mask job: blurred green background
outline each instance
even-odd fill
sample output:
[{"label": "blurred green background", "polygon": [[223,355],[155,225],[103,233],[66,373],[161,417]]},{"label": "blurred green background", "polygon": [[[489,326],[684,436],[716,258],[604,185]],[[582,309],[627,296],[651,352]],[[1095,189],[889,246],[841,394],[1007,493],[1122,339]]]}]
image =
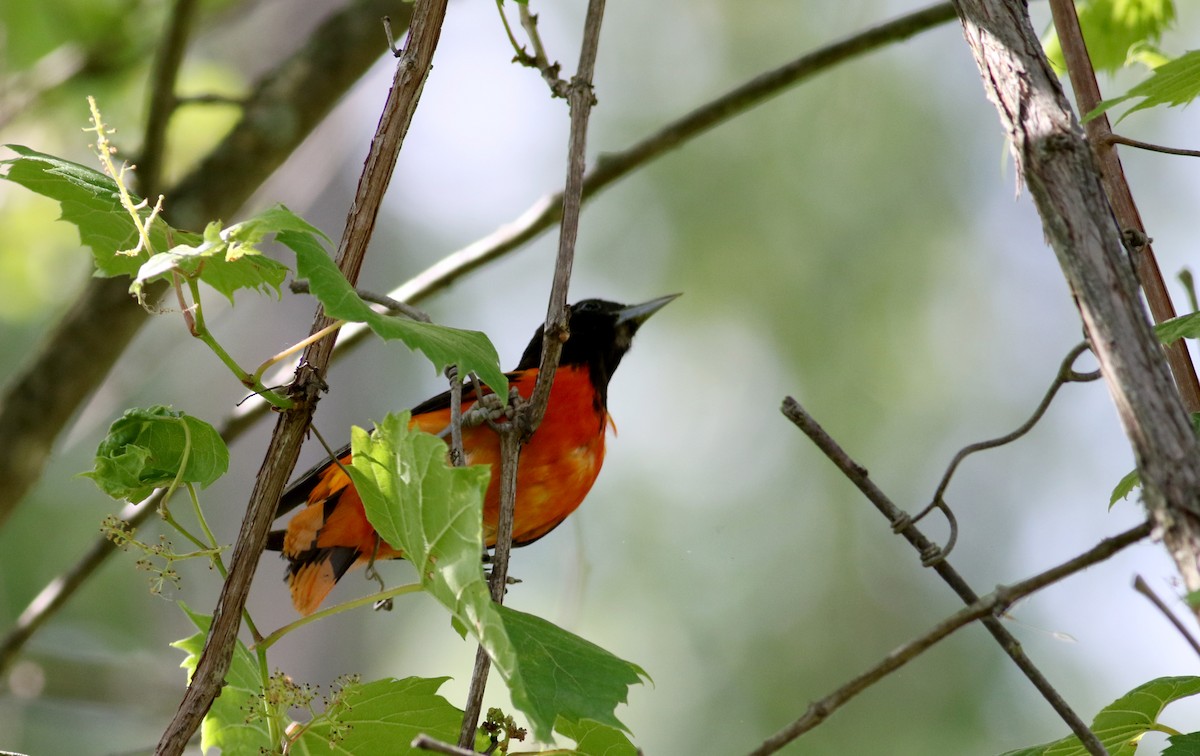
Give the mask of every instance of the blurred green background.
[{"label": "blurred green background", "polygon": [[[609,189],[584,209],[571,296],[637,301],[676,291],[686,294],[644,328],[609,392],[617,428],[601,478],[583,508],[549,537],[515,554],[510,604],[539,614],[644,667],[654,679],[617,712],[647,754],[744,753],[807,707],[958,607],[954,597],[863,499],[777,410],[784,395],[795,394],[901,507],[921,508],[958,447],[1014,429],[1037,404],[1066,352],[1081,339],[1079,320],[1027,195],[1018,192],[1003,136],[955,22],[827,72],[691,142]],[[534,72],[516,67],[492,2],[455,1],[360,283],[386,291],[452,251],[509,221],[563,180],[568,113]],[[181,654],[166,645],[192,631],[179,609],[149,592],[130,555],[118,555],[29,645],[0,686],[0,748],[32,754],[124,754],[150,751],[182,695]],[[746,79],[816,47],[919,6],[908,2],[663,2],[610,4],[603,28],[589,156],[621,149]],[[1110,490],[1133,463],[1104,386],[1068,386],[1029,439],[966,461],[947,494],[962,527],[952,561],[981,593],[1057,564],[1141,519],[1133,501],[1105,511]],[[108,424],[128,406],[168,403],[216,423],[244,396],[241,388],[171,314],[153,318],[61,439],[45,477],[0,531],[0,632],[4,632],[41,587],[83,553],[116,505],[80,477]],[[1057,738],[1067,731],[981,628],[969,627],[877,685],[785,751],[808,754],[986,754]],[[1173,567],[1161,547],[1147,542],[1019,605],[1009,626],[1084,719],[1127,690],[1158,675],[1195,673],[1195,660],[1179,637],[1129,584],[1137,573],[1168,599],[1178,592]],[[54,50],[99,50],[106,65],[53,90],[3,124],[0,139],[89,163],[85,95],[93,94],[132,155],[143,119],[147,62],[165,16],[165,3],[66,0],[0,5],[5,106],[21,92],[14,79]],[[474,654],[431,600],[407,598],[391,613],[347,613],[293,634],[273,649],[270,662],[299,680],[327,686],[338,674],[454,676],[442,693],[461,706]],[[0,379],[15,372],[89,275],[89,257],[53,203],[3,183],[0,209]],[[391,57],[382,60],[256,196],[247,211],[283,202],[337,238],[391,77]],[[181,92],[240,94],[339,3],[206,2],[179,81]],[[510,367],[544,314],[557,236],[549,234],[426,303],[437,321],[487,331]],[[329,440],[442,389],[441,377],[399,346],[371,343],[334,367],[315,422]],[[1124,150],[1123,157],[1166,276],[1194,263],[1195,172],[1187,160]],[[241,293],[234,311],[211,297],[210,325],[245,365],[255,364],[307,333],[313,303],[289,293],[280,301]],[[202,495],[217,537],[232,542],[270,430],[265,422],[234,444],[231,473]],[[232,107],[186,107],[171,124],[169,176],[178,177],[238,116]],[[535,4],[550,57],[574,68],[584,3]],[[1119,129],[1139,139],[1195,148],[1196,110],[1138,113]],[[248,605],[260,628],[293,620],[278,559],[266,555]],[[219,583],[203,565],[187,565],[177,599],[210,611]],[[372,590],[356,574],[337,588],[336,600]],[[391,584],[412,578],[408,564],[385,565]],[[300,466],[322,456],[311,443]],[[488,702],[506,702],[495,684]]]}]

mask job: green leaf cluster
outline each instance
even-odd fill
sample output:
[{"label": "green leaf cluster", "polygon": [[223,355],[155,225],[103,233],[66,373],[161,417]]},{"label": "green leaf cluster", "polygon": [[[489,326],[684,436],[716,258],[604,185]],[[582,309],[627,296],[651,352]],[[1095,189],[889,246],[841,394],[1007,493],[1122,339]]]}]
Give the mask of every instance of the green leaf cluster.
[{"label": "green leaf cluster", "polygon": [[[137,247],[138,232],[129,213],[122,205],[116,180],[99,171],[18,145],[6,145],[19,156],[0,162],[0,176],[60,203],[63,220],[77,226],[82,243],[92,249],[97,275],[105,277],[128,276],[133,279],[130,291],[141,299],[147,283],[168,278],[174,273],[206,283],[229,298],[240,288],[278,291],[289,269],[285,265],[262,255],[258,245],[269,234],[284,230],[325,236],[281,205],[244,222],[223,228],[219,222],[211,223],[202,235],[170,227],[159,215],[148,227],[152,250],[129,254],[128,250]],[[151,218],[151,209],[143,206],[137,212],[144,222]]]},{"label": "green leaf cluster", "polygon": [[[297,723],[298,731],[287,752],[293,754],[338,754],[353,755],[417,753],[407,746],[419,732],[444,741],[456,741],[463,714],[436,692],[448,678],[411,678],[403,679],[387,678],[367,683],[349,683],[328,699],[326,709],[307,722]],[[282,733],[291,722],[287,710],[293,706],[304,708],[311,694],[302,701],[264,694],[260,667],[253,653],[239,641],[236,646],[223,689],[204,719],[201,730],[201,752],[216,748],[227,754],[274,753],[280,744],[272,742],[268,720],[274,717]],[[191,674],[195,671],[212,618],[180,605],[200,631],[171,645],[188,653],[181,666]]]},{"label": "green leaf cluster", "polygon": [[1118,122],[1134,112],[1162,105],[1172,106],[1185,105],[1200,96],[1200,49],[1186,53],[1155,68],[1149,78],[1136,85],[1123,95],[1102,101],[1084,120],[1089,120],[1118,104],[1136,98],[1143,98],[1118,118]]},{"label": "green leaf cluster", "polygon": [[198,278],[226,296],[232,303],[234,291],[244,288],[277,293],[288,272],[287,266],[263,255],[260,245],[268,235],[288,231],[326,238],[323,232],[309,224],[281,204],[245,221],[223,228],[219,222],[209,223],[200,242],[179,244],[166,251],[154,255],[139,268],[130,290],[140,298],[146,284],[154,280],[167,279],[175,272],[189,279]]},{"label": "green leaf cluster", "polygon": [[[231,300],[240,288],[278,293],[289,269],[286,265],[262,254],[261,243],[271,235],[296,252],[298,275],[310,281],[310,289],[333,319],[365,323],[383,339],[396,339],[427,356],[439,371],[453,364],[461,375],[475,372],[501,396],[507,396],[508,384],[494,347],[484,333],[381,315],[360,298],[329,257],[321,240],[330,241],[322,232],[280,204],[245,221],[226,227],[214,220],[201,235],[170,227],[159,215],[148,225],[151,250],[129,251],[138,247],[139,233],[127,209],[123,206],[117,181],[102,172],[18,145],[7,145],[18,157],[0,161],[0,176],[60,203],[63,220],[76,225],[82,242],[92,250],[98,276],[131,276],[130,292],[142,302],[147,284],[180,276],[190,282],[202,281]],[[151,209],[143,206],[136,211],[145,223],[152,217]],[[210,345],[228,362],[233,362],[214,343]],[[232,364],[235,373],[244,378],[246,373]]]},{"label": "green leaf cluster", "polygon": [[[1100,711],[1090,728],[1112,756],[1133,756],[1141,737],[1151,731],[1175,732],[1157,721],[1166,706],[1174,701],[1200,693],[1200,677],[1183,676],[1158,678],[1135,688]],[[1087,751],[1077,737],[1073,735],[1054,742],[1007,752],[1001,756],[1086,756]],[[1177,752],[1173,746],[1165,751],[1163,755],[1180,756],[1194,752],[1186,749],[1195,747],[1197,737],[1195,733],[1182,737]]]},{"label": "green leaf cluster", "polygon": [[[1134,54],[1158,42],[1163,32],[1175,21],[1176,13],[1173,0],[1087,0],[1076,3],[1077,14],[1093,67],[1098,71],[1115,71],[1125,66]],[[1066,68],[1060,41],[1052,28],[1043,41],[1045,51],[1053,66],[1061,73]]]},{"label": "green leaf cluster", "polygon": [[206,422],[166,406],[156,405],[151,407],[129,409],[110,426],[108,433],[98,447],[93,470],[81,474],[91,479],[112,498],[138,501],[150,495],[155,488],[170,485],[177,480],[181,483],[195,483],[204,488],[228,471],[229,450],[214,427]]},{"label": "green leaf cluster", "polygon": [[348,468],[372,524],[388,544],[401,550],[417,569],[424,588],[450,611],[460,632],[467,631],[484,646],[510,690],[514,704],[529,717],[530,727],[538,741],[548,742],[557,720],[577,725],[586,720],[617,729],[625,729],[613,713],[617,704],[625,702],[629,686],[642,681],[644,670],[544,620],[492,602],[479,559],[484,549],[481,508],[489,477],[487,468],[456,468],[447,464],[445,443],[432,435],[409,429],[409,414],[390,415],[371,433],[355,428],[352,438],[353,464]]}]

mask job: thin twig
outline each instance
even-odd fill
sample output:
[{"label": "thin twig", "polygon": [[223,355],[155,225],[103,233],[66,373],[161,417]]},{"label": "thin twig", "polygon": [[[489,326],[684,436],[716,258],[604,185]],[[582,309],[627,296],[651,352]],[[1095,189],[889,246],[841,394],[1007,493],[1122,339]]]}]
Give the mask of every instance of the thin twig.
[{"label": "thin twig", "polygon": [[[784,399],[782,413],[807,435],[817,446],[891,523],[903,522],[904,514],[870,479],[865,468],[856,463],[840,446],[803,408],[795,399],[789,396]],[[981,621],[1004,650],[1094,756],[1101,756],[1106,753],[1102,744],[1027,656],[1019,643],[995,617],[987,617]],[[980,598],[947,560],[939,560],[930,567],[946,582],[965,604],[974,604]],[[923,554],[936,547],[914,524],[910,523],[898,532],[915,548]]]},{"label": "thin twig", "polygon": [[534,52],[531,60],[522,60],[526,65],[531,65],[537,69],[555,97],[567,98],[569,93],[569,84],[559,77],[561,67],[559,63],[550,64],[537,24],[538,17],[530,12],[528,2],[517,3],[521,24],[528,36]]},{"label": "thin twig", "polygon": [[1002,586],[941,621],[926,633],[894,650],[874,666],[810,705],[801,716],[764,741],[750,756],[764,756],[775,752],[818,725],[851,699],[950,635],[956,630],[977,620],[988,617],[995,621],[1016,601],[1108,558],[1119,551],[1147,537],[1152,531],[1152,522],[1145,523],[1102,541],[1096,546],[1071,560],[1010,586]]},{"label": "thin twig", "polygon": [[1136,575],[1133,588],[1143,595],[1164,615],[1196,653],[1200,656],[1200,644],[1188,629],[1168,607],[1153,591],[1140,575]]},{"label": "thin twig", "polygon": [[[1082,342],[1073,348],[1064,359],[1051,385],[1030,417],[1016,429],[1009,433],[996,438],[970,444],[962,448],[951,461],[938,486],[930,503],[911,519],[914,523],[919,521],[944,500],[944,494],[960,463],[971,454],[1009,444],[1026,435],[1043,417],[1057,393],[1065,384],[1073,382],[1088,382],[1098,380],[1101,376],[1100,372],[1079,373],[1073,369],[1073,363],[1090,348],[1087,342]],[[948,547],[944,553],[950,553]]]},{"label": "thin twig", "polygon": [[[1121,231],[1136,231],[1144,237],[1149,238],[1127,180],[1114,142],[1125,140],[1112,138],[1112,128],[1105,112],[1082,125],[1099,163],[1101,179]],[[1049,4],[1080,114],[1090,113],[1098,106],[1102,98],[1072,0],[1050,0]],[[1176,312],[1150,244],[1146,243],[1134,257],[1139,283],[1155,322],[1160,323],[1175,317]],[[1200,383],[1184,341],[1180,340],[1165,347],[1169,365],[1185,407],[1189,413],[1200,412]]]},{"label": "thin twig", "polygon": [[[517,468],[521,443],[519,428],[510,420],[499,430],[501,447],[501,473],[500,510],[498,514],[495,547],[489,584],[492,600],[499,604],[503,604],[507,583],[508,567],[511,550],[517,483]],[[470,748],[474,742],[490,668],[491,659],[481,644],[477,649],[458,744],[459,748]]]},{"label": "thin twig", "polygon": [[1195,157],[1200,157],[1200,150],[1196,150],[1170,147],[1146,142],[1113,133],[1109,133],[1104,139],[1109,143],[1113,143],[1122,144],[1144,150],[1180,156]]},{"label": "thin twig", "polygon": [[[502,604],[507,579],[517,485],[517,474],[521,445],[536,431],[544,416],[553,379],[568,331],[569,312],[567,301],[582,202],[587,128],[591,110],[594,103],[592,84],[606,0],[588,0],[578,68],[569,88],[568,99],[571,115],[567,162],[567,176],[563,193],[562,220],[558,251],[544,329],[543,346],[537,381],[529,402],[518,409],[501,434],[501,497],[491,578],[492,599]],[[458,745],[465,748],[473,744],[486,683],[488,664],[480,660],[478,651]]]},{"label": "thin twig", "polygon": [[[159,742],[158,756],[178,756],[222,688],[237,637],[241,613],[284,486],[293,469],[305,434],[324,384],[323,376],[331,356],[334,337],[316,342],[307,348],[291,392],[296,404],[282,414],[271,439],[232,554],[229,575],[222,589],[205,644],[181,706]],[[416,0],[407,48],[397,63],[393,83],[372,143],[338,249],[336,262],[342,274],[355,285],[378,214],[438,43],[447,0]],[[318,306],[311,332],[325,328],[331,321]]]},{"label": "thin twig", "polygon": [[524,433],[526,438],[536,430],[543,418],[563,345],[568,337],[569,312],[567,302],[584,187],[587,130],[591,109],[595,101],[592,84],[605,0],[589,0],[578,69],[569,86],[568,100],[571,115],[567,175],[562,196],[562,216],[558,250],[551,293],[544,328],[542,356],[536,384],[528,407],[522,419]]},{"label": "thin twig", "polygon": [[[721,123],[743,113],[808,78],[886,46],[949,22],[956,17],[951,3],[939,3],[821,47],[754,79],[707,103],[624,150],[606,154],[584,179],[584,202],[604,188]],[[35,363],[0,401],[0,437],[20,448],[23,454],[0,454],[0,522],[35,479],[51,443],[86,391],[74,391],[70,397],[44,391],[47,377],[80,376],[85,367],[95,368],[102,344],[95,349],[79,350],[60,346],[49,355],[88,355],[82,364],[60,369]],[[392,298],[414,304],[438,293],[462,277],[515,250],[553,226],[561,215],[560,192],[542,197],[515,220],[444,258],[391,292]],[[45,587],[21,614],[31,633],[67,602],[76,590],[115,550],[111,542],[101,536],[66,574]],[[101,287],[107,306],[85,297],[78,308],[86,323],[105,322],[105,344],[111,344],[114,326],[119,326],[128,300],[127,287],[114,279],[92,279],[92,287]],[[200,166],[201,175],[231,176],[230,167],[243,168],[267,146],[241,126],[227,141],[235,154],[219,162],[224,168]],[[268,414],[269,404],[252,396],[221,424],[221,437],[230,443]],[[325,89],[291,73],[298,58],[309,71],[324,71],[310,67],[311,52],[302,50],[258,91],[267,98],[279,97],[277,81],[296,82],[302,90]],[[343,329],[335,347],[335,360],[366,341],[370,329],[351,324]],[[200,184],[197,179],[192,190],[214,194],[212,199],[192,215],[212,210],[216,218],[234,211],[211,204],[232,195],[214,182]],[[30,635],[19,626],[0,643],[0,673]],[[52,401],[47,406],[11,401],[9,397],[30,395],[23,387],[35,381]],[[353,5],[330,22],[344,23],[373,14]],[[282,385],[292,378],[294,366],[274,374],[267,385]],[[125,521],[138,527],[152,509],[140,508]],[[334,45],[339,49],[364,50],[366,45],[351,41]],[[19,460],[26,461],[19,469],[3,469]],[[177,204],[188,192],[172,192]],[[345,64],[335,71],[355,70]]]}]

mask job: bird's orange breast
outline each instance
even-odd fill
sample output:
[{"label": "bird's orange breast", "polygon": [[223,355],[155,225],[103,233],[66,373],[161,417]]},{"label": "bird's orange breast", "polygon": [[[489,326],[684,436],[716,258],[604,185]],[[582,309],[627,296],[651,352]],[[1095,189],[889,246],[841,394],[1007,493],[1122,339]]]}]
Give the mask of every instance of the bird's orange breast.
[{"label": "bird's orange breast", "polygon": [[[604,458],[606,429],[610,422],[602,400],[592,382],[586,366],[569,365],[558,368],[542,424],[522,450],[518,468],[513,540],[515,545],[527,544],[550,532],[580,505],[599,474]],[[319,474],[319,480],[308,496],[307,506],[289,522],[282,550],[290,560],[313,550],[347,547],[357,552],[352,568],[371,560],[403,557],[402,552],[381,541],[367,520],[362,502],[344,470],[332,463]],[[492,473],[483,508],[483,527],[486,546],[494,546],[500,499],[500,448],[498,435],[485,425],[463,429],[463,445],[468,464],[490,464]],[[319,560],[310,569],[301,569],[290,579],[294,603],[304,613],[314,610],[339,577],[318,572]],[[449,425],[451,412],[447,408],[414,416],[411,426],[437,434]],[[538,374],[536,369],[509,376],[522,397],[530,398]],[[349,465],[352,455],[345,455],[340,462]],[[475,403],[463,401],[464,412]]]}]

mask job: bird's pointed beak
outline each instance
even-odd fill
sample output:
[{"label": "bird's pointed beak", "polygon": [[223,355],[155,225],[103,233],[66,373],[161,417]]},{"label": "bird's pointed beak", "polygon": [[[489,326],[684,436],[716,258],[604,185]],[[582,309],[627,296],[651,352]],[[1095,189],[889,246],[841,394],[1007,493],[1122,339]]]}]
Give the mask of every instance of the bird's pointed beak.
[{"label": "bird's pointed beak", "polygon": [[631,321],[639,326],[653,314],[681,295],[681,293],[676,293],[654,299],[644,303],[626,306],[617,311],[617,326]]}]

